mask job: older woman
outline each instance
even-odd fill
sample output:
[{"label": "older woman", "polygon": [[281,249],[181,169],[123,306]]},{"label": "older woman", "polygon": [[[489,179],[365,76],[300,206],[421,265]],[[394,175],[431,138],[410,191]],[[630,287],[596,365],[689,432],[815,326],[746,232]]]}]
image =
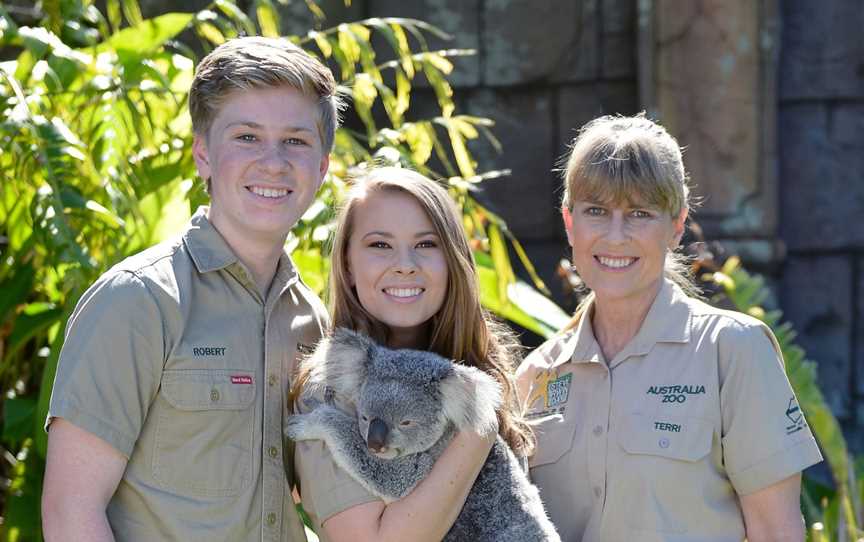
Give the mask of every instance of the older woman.
[{"label": "older woman", "polygon": [[527,357],[519,371],[519,393],[539,441],[529,466],[550,514],[564,541],[718,541],[803,540],[804,530],[799,504],[800,472],[822,458],[789,384],[775,337],[762,322],[742,314],[714,308],[693,297],[674,252],[682,237],[688,212],[688,188],[679,145],[662,127],[641,115],[634,117],[603,117],[586,124],[575,141],[566,168],[562,212],[575,270],[591,291],[568,327]]}]

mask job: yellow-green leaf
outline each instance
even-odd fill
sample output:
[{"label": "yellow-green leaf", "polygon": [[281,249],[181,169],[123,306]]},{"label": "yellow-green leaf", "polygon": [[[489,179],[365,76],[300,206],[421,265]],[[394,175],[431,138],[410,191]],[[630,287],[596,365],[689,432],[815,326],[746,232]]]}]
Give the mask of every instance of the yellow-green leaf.
[{"label": "yellow-green leaf", "polygon": [[271,37],[279,37],[279,29],[280,25],[278,13],[270,0],[256,0],[256,14],[261,31],[264,36]]}]

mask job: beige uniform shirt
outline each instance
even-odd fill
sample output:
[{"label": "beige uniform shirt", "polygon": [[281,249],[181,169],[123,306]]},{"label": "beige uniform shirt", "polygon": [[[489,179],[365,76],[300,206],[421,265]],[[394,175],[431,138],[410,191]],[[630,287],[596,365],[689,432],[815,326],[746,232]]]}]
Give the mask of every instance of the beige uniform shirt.
[{"label": "beige uniform shirt", "polygon": [[788,477],[821,460],[821,456],[786,377],[776,341],[766,325],[743,314],[717,309],[685,295],[677,286],[665,281],[638,334],[607,366],[587,317],[573,330],[553,338],[530,355],[519,369],[520,388],[530,385],[526,413],[538,439],[537,451],[530,461],[531,473],[551,518],[565,542],[676,541],[742,541],[745,530],[737,496],[749,494]]},{"label": "beige uniform shirt", "polygon": [[246,270],[200,209],[181,238],[158,245],[123,261],[101,277],[82,297],[68,323],[46,425],[59,416],[110,443],[128,458],[128,465],[106,512],[117,541],[302,541],[306,539],[289,487],[293,450],[283,445],[282,426],[287,387],[299,356],[314,345],[326,324],[326,312],[318,299],[302,284],[287,254],[282,256],[267,298],[263,298]]}]

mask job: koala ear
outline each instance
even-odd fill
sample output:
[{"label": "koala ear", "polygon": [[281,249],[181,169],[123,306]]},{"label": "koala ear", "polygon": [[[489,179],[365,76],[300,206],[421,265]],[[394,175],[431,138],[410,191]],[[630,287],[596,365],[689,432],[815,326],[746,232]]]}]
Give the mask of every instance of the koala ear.
[{"label": "koala ear", "polygon": [[497,431],[497,416],[496,412],[501,403],[501,390],[499,385],[491,376],[476,368],[459,365],[454,363],[453,372],[441,381],[442,405],[444,416],[453,422],[459,430],[470,428],[479,434],[484,435],[491,431]]},{"label": "koala ear", "polygon": [[332,388],[339,394],[354,397],[358,394],[362,383],[366,378],[368,362],[372,351],[375,347],[374,342],[364,335],[342,328],[336,328],[330,336],[322,340],[311,357],[303,363],[310,368],[307,385],[311,389],[322,388],[328,386]]}]

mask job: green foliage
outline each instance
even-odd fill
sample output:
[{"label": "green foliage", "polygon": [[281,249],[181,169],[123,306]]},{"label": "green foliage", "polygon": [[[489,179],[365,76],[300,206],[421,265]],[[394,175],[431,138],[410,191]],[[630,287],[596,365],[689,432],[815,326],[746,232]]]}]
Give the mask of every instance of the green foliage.
[{"label": "green foliage", "polygon": [[[0,472],[8,488],[2,498],[0,535],[12,540],[39,540],[39,499],[46,444],[44,423],[66,319],[85,288],[117,261],[176,233],[206,196],[198,182],[191,154],[192,133],[186,102],[196,57],[192,47],[206,50],[240,34],[280,35],[280,15],[272,0],[255,0],[247,14],[231,0],[216,0],[198,13],[169,13],[144,20],[136,0],[106,0],[104,13],[90,0],[69,0],[38,3],[43,11],[39,27],[18,24],[0,5],[0,46],[18,56],[0,64],[0,382],[3,392]],[[289,242],[305,282],[321,293],[330,267],[326,252],[334,208],[345,192],[347,178],[357,168],[372,162],[398,163],[444,181],[463,211],[463,221],[478,259],[484,304],[494,312],[544,336],[566,322],[566,315],[534,289],[546,291],[506,224],[473,197],[477,185],[507,172],[479,172],[468,143],[484,134],[495,145],[491,120],[458,114],[447,77],[452,69],[451,59],[468,51],[430,51],[425,37],[447,35],[421,21],[393,18],[373,18],[288,38],[334,66],[363,128],[338,130],[329,176],[315,203],[302,218]],[[411,111],[411,92],[422,79],[429,83],[437,98],[439,113],[422,118]],[[518,280],[512,268],[511,249],[533,279],[533,286]],[[178,38],[189,29],[199,42],[184,44]],[[319,23],[324,16],[310,0],[306,1]]]},{"label": "green foliage", "polygon": [[862,485],[864,481],[858,478],[839,424],[826,402],[817,382],[817,370],[815,362],[807,359],[804,350],[794,342],[796,334],[789,322],[782,322],[782,311],[766,311],[762,306],[769,293],[761,276],[752,275],[742,268],[738,257],[730,257],[719,270],[708,274],[703,279],[722,288],[723,296],[739,310],[763,321],[773,330],[784,357],[787,375],[832,473],[835,489],[825,488],[814,481],[805,479],[802,501],[811,540],[858,540],[864,533],[860,528]]}]

